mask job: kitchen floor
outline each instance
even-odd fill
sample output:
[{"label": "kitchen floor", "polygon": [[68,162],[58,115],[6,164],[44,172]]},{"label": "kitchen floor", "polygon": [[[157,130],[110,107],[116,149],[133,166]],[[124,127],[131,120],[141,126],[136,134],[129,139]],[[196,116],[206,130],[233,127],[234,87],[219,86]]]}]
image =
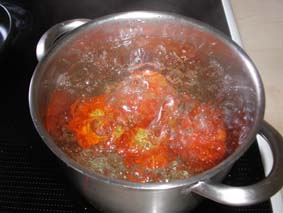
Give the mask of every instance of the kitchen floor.
[{"label": "kitchen floor", "polygon": [[[262,78],[265,87],[266,97],[266,102],[265,119],[277,129],[283,135],[283,87],[282,83],[283,75],[282,69],[283,65],[283,0],[231,0],[233,10],[243,44],[244,48],[253,60],[258,68]],[[281,193],[283,198],[283,190],[282,188]]]}]

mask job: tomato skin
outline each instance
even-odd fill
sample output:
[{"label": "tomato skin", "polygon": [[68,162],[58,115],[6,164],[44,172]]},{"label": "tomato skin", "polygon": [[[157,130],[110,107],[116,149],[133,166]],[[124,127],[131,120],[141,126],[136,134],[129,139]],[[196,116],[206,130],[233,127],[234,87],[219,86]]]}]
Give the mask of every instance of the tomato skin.
[{"label": "tomato skin", "polygon": [[175,141],[170,145],[173,151],[181,157],[183,161],[187,164],[189,169],[194,173],[198,173],[211,168],[220,162],[225,157],[227,148],[226,145],[226,140],[227,136],[223,118],[220,111],[206,104],[197,104],[194,108],[190,113],[184,113],[179,119],[180,126],[179,127],[179,131],[177,131],[177,137]]},{"label": "tomato skin", "polygon": [[91,146],[101,142],[104,142],[110,139],[114,131],[113,114],[112,109],[106,105],[106,101],[108,97],[105,95],[100,95],[102,96],[97,96],[89,100],[86,100],[81,103],[80,102],[76,102],[71,106],[72,116],[71,120],[69,121],[68,126],[74,133],[80,146],[84,148],[88,148]]}]

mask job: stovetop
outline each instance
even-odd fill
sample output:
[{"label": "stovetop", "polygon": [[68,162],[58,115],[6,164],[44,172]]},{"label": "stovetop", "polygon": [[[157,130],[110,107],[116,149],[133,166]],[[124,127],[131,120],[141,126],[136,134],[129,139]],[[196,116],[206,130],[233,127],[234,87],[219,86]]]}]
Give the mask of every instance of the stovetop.
[{"label": "stovetop", "polygon": [[[0,130],[0,212],[58,212],[62,213],[73,212],[97,212],[66,180],[62,173],[57,159],[48,149],[37,134],[31,120],[28,105],[28,90],[30,78],[37,63],[35,54],[36,44],[42,34],[51,26],[64,20],[76,18],[94,18],[116,12],[132,10],[148,10],[169,11],[194,18],[213,26],[227,35],[230,36],[222,5],[221,0],[209,0],[205,1],[193,0],[105,0],[101,1],[97,0],[59,0],[37,1],[14,0],[4,1],[0,2],[8,8],[14,21],[13,25],[12,38],[5,50],[0,56],[0,68],[2,79],[0,86],[1,100],[0,105],[1,109]],[[248,151],[234,166],[224,181],[227,184],[236,186],[254,183],[264,177],[264,173],[258,148],[256,142]],[[247,207],[229,207],[205,199],[193,212],[205,212],[209,211],[222,212],[260,212],[265,213],[273,211],[269,200],[259,204]]]}]

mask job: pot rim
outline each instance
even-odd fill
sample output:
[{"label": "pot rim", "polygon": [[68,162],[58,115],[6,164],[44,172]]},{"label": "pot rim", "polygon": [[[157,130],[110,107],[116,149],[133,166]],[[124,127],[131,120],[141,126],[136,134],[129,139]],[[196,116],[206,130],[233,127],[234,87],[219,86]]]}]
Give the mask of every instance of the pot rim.
[{"label": "pot rim", "polygon": [[9,42],[9,41],[11,37],[13,25],[13,21],[10,13],[8,9],[0,2],[0,10],[2,10],[5,15],[4,19],[5,19],[7,20],[4,20],[8,22],[8,26],[7,28],[4,26],[5,29],[3,30],[6,30],[6,34],[7,35],[3,36],[3,40],[1,45],[0,43],[0,51],[2,51]]},{"label": "pot rim", "polygon": [[[250,146],[253,143],[260,126],[263,120],[265,105],[265,98],[263,84],[256,66],[242,48],[221,32],[210,26],[197,20],[177,14],[167,12],[151,11],[131,11],[127,12],[117,13],[105,16],[95,19],[71,32],[62,39],[56,43],[54,48],[46,54],[46,55],[37,65],[31,79],[29,90],[29,103],[30,113],[34,124],[40,136],[52,152],[69,167],[82,174],[88,177],[105,183],[133,189],[152,190],[163,190],[193,185],[199,181],[208,180],[223,170],[230,167],[235,161],[239,159]],[[67,156],[53,141],[41,123],[36,103],[37,86],[38,84],[36,80],[42,75],[41,68],[43,66],[50,61],[53,54],[62,47],[64,43],[69,41],[75,36],[88,29],[90,29],[105,23],[123,19],[128,20],[132,19],[133,20],[139,19],[144,20],[149,19],[172,20],[187,24],[207,33],[211,34],[219,39],[230,48],[237,52],[249,69],[250,72],[256,87],[256,96],[258,97],[257,110],[253,124],[247,136],[243,142],[244,144],[239,146],[234,152],[216,166],[204,172],[189,178],[185,179],[161,183],[138,183],[122,180],[110,178],[90,172],[74,160]]]}]

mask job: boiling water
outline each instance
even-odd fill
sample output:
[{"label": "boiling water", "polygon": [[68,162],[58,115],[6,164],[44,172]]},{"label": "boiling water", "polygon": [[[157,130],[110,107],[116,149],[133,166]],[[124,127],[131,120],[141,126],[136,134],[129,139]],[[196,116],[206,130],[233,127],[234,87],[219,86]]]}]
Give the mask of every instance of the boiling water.
[{"label": "boiling water", "polygon": [[[249,130],[249,125],[252,121],[253,113],[246,105],[245,101],[238,91],[237,84],[225,71],[225,69],[213,55],[202,52],[200,47],[190,43],[178,42],[168,39],[144,36],[129,38],[123,34],[121,40],[115,40],[111,43],[101,44],[78,41],[71,46],[69,50],[56,60],[56,68],[59,74],[56,78],[54,91],[64,91],[70,100],[66,102],[64,112],[64,122],[59,122],[60,134],[53,134],[53,136],[60,147],[69,155],[90,171],[115,178],[123,179],[127,179],[125,175],[127,171],[122,158],[119,154],[109,152],[105,154],[100,151],[99,145],[95,148],[84,149],[79,146],[72,132],[70,132],[66,126],[70,119],[70,105],[77,99],[87,100],[95,96],[113,92],[118,85],[134,73],[143,70],[158,72],[164,77],[169,85],[175,90],[178,95],[191,100],[195,100],[201,103],[209,104],[213,108],[221,109],[225,121],[225,125],[227,132],[227,151],[226,156],[233,152],[238,146]],[[190,177],[193,173],[187,169],[181,169],[177,170],[180,166],[186,168],[178,159],[173,161],[165,168],[160,168],[155,170],[162,178],[155,180],[148,180],[145,182],[157,181],[166,182],[172,180]],[[182,104],[183,111],[193,109],[195,101],[188,101]],[[199,116],[199,121],[204,129],[208,125],[205,121],[205,117]],[[122,89],[127,89],[125,85]],[[124,92],[130,94],[131,91]],[[135,175],[139,178],[139,173]]]}]

